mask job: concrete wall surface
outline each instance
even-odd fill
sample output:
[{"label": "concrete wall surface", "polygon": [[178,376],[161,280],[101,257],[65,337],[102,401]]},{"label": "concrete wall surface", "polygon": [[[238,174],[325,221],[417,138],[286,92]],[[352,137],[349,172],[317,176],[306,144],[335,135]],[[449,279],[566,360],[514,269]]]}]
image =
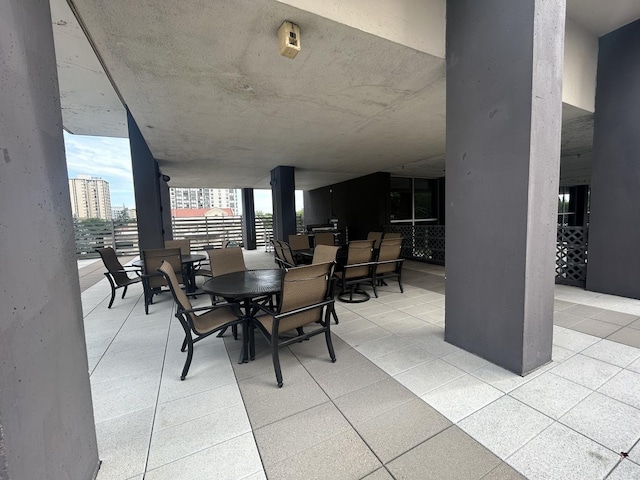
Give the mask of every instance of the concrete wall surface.
[{"label": "concrete wall surface", "polygon": [[601,37],[598,70],[591,191],[591,201],[587,274],[587,289],[600,292],[640,299],[640,83],[640,21],[636,21],[609,34]]},{"label": "concrete wall surface", "polygon": [[63,139],[61,115],[49,3],[37,0],[7,0],[0,3],[0,257],[4,275],[0,276],[0,475],[3,480],[85,480],[93,478],[98,466],[98,459],[78,275],[74,249],[74,236]]}]

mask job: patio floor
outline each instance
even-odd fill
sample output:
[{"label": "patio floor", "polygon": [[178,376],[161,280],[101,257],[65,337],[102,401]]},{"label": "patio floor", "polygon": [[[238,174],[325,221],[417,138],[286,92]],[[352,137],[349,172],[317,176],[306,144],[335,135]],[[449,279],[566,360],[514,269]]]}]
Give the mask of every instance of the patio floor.
[{"label": "patio floor", "polygon": [[[144,314],[141,286],[137,285],[107,310],[110,290],[105,277],[82,292],[89,365],[101,464],[98,480],[117,479],[369,479],[606,479],[640,479],[640,301],[589,292],[574,287],[556,286],[553,362],[522,378],[443,341],[444,311],[444,268],[408,261],[404,267],[405,293],[400,295],[396,282],[379,290],[380,297],[358,305],[336,302],[340,323],[332,327],[337,363],[331,363],[321,336],[280,351],[285,386],[278,390],[267,345],[258,339],[256,361],[237,365],[239,341],[211,338],[196,345],[193,363],[186,381],[178,379],[186,355],[179,351],[184,333],[173,315],[170,295],[156,296],[148,316]],[[272,254],[254,251],[244,253],[248,268],[274,268]],[[90,273],[96,280],[97,264],[85,261],[79,268],[81,278]],[[207,295],[196,302],[207,303]]]}]

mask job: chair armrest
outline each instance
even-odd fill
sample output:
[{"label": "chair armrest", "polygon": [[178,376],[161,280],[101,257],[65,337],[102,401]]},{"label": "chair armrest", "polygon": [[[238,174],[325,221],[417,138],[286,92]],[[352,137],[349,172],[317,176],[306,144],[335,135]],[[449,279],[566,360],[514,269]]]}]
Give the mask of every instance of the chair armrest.
[{"label": "chair armrest", "polygon": [[383,261],[374,262],[376,266],[377,265],[380,265],[392,263],[400,263],[404,261],[406,259],[402,258],[398,258],[400,259],[395,259]]},{"label": "chair armrest", "polygon": [[343,265],[343,269],[353,268],[367,266],[371,266],[376,264],[378,262],[372,262],[367,262],[355,264],[349,264]]},{"label": "chair armrest", "polygon": [[334,299],[329,299],[322,302],[311,305],[287,312],[276,314],[273,315],[275,319],[279,320],[283,318],[314,309],[336,303]]}]

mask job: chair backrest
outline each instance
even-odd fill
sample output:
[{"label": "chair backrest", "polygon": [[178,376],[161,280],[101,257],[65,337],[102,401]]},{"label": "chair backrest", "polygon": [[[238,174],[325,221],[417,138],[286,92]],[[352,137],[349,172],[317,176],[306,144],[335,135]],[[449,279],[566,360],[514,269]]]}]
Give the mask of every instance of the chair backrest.
[{"label": "chair backrest", "polygon": [[402,234],[397,232],[386,232],[384,235],[384,239],[391,239],[402,238]]},{"label": "chair backrest", "polygon": [[288,235],[289,243],[288,241],[290,247],[292,251],[299,250],[306,250],[310,248],[309,240],[309,236],[305,234],[300,235]]},{"label": "chair backrest", "polygon": [[[379,262],[391,260],[396,260],[400,258],[402,243],[402,238],[393,238],[389,239],[383,239],[379,250],[378,259]],[[376,274],[392,272],[396,270],[396,263],[388,263],[388,264],[377,265]]]},{"label": "chair backrest", "polygon": [[208,252],[212,275],[218,276],[230,273],[246,270],[242,248],[238,247],[226,247],[228,248],[211,249],[206,251]]},{"label": "chair backrest", "polygon": [[286,242],[280,240],[281,252],[284,260],[287,264],[291,266],[295,266],[296,264],[290,245]]},{"label": "chair backrest", "polygon": [[383,232],[382,232],[373,231],[368,233],[367,240],[374,240],[374,243],[373,248],[376,249],[380,247],[380,243],[383,237]]},{"label": "chair backrest", "polygon": [[[173,295],[175,301],[179,309],[188,310],[192,308],[192,305],[189,299],[185,293],[180,287],[180,283],[176,276],[175,271],[170,262],[162,260],[160,267],[156,270],[162,273]],[[188,314],[194,319],[193,318],[193,313]]]},{"label": "chair backrest", "polygon": [[150,288],[157,288],[168,285],[165,278],[157,272],[161,265],[163,260],[169,262],[175,272],[182,272],[182,266],[181,253],[179,248],[174,248],[170,249],[162,249],[142,250],[142,256],[144,267],[144,274],[149,276],[147,279],[147,283]]},{"label": "chair backrest", "polygon": [[112,276],[117,286],[128,283],[129,278],[120,262],[118,261],[116,253],[111,247],[107,247],[103,248],[97,248],[96,250],[100,255],[105,267]]},{"label": "chair backrest", "polygon": [[191,252],[190,239],[179,239],[177,240],[165,240],[164,245],[165,243],[165,249],[175,248],[179,248],[182,255],[190,255]]},{"label": "chair backrest", "polygon": [[[333,273],[334,262],[308,265],[288,269],[284,275],[282,280],[281,301],[278,309],[279,313],[284,313],[323,302],[330,298],[330,279]],[[280,331],[286,331],[303,325],[321,320],[323,307],[310,310],[287,317],[282,321]]]},{"label": "chair backrest", "polygon": [[227,248],[231,245],[231,241],[229,240],[223,240],[221,244],[221,248]]},{"label": "chair backrest", "polygon": [[322,263],[331,262],[335,261],[339,247],[335,246],[319,245],[315,247],[312,262],[312,264],[317,264]]},{"label": "chair backrest", "polygon": [[[373,259],[374,252],[373,248],[374,240],[361,240],[357,241],[350,241],[348,247],[348,252],[347,265],[371,262]],[[358,267],[346,269],[344,273],[345,278],[350,278],[365,277],[369,275],[370,270],[370,266],[361,266],[363,267]]]},{"label": "chair backrest", "polygon": [[334,235],[333,233],[325,232],[318,232],[314,234],[315,236],[315,246],[322,245],[334,245]]}]

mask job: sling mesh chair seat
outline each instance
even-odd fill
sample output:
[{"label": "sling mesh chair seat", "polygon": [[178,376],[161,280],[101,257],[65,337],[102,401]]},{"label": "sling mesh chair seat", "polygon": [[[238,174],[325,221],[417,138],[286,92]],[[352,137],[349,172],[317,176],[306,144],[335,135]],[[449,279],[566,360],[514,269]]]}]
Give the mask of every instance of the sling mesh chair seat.
[{"label": "sling mesh chair seat", "polygon": [[378,253],[378,257],[373,267],[373,287],[377,297],[376,285],[386,285],[385,279],[390,278],[396,278],[398,282],[401,293],[403,293],[402,276],[402,268],[404,259],[400,258],[403,238],[393,238],[389,239],[383,239]]},{"label": "sling mesh chair seat", "polygon": [[315,246],[322,245],[334,245],[335,243],[334,238],[334,234],[333,233],[325,232],[316,232],[314,235]]},{"label": "sling mesh chair seat", "polygon": [[[182,260],[181,253],[179,248],[173,248],[171,249],[155,249],[142,251],[143,266],[143,273],[142,277],[143,281],[145,306],[145,313],[148,314],[149,310],[149,305],[153,303],[153,296],[168,290],[162,288],[169,286],[164,276],[157,271],[163,261],[169,262],[175,272],[179,272],[182,279]],[[184,278],[181,283],[185,283]]]},{"label": "sling mesh chair seat", "polygon": [[341,290],[338,295],[338,299],[344,302],[353,303],[359,303],[364,302],[370,299],[370,294],[361,288],[361,284],[369,284],[373,286],[373,280],[372,275],[374,252],[373,248],[374,240],[349,241],[347,262],[344,266],[338,281]]},{"label": "sling mesh chair seat", "polygon": [[[142,281],[140,274],[141,270],[136,267],[125,267],[120,263],[114,250],[110,247],[96,249],[108,271],[104,273],[110,283],[111,289],[111,297],[107,308],[111,308],[115,298],[117,288],[123,288],[122,298],[124,298],[127,291],[128,286]],[[136,277],[129,277],[128,273],[136,273]]]},{"label": "sling mesh chair seat", "polygon": [[292,251],[301,250],[308,250],[310,247],[309,239],[309,235],[303,234],[298,235],[288,235],[288,241],[289,245]]},{"label": "sling mesh chair seat", "polygon": [[[337,262],[337,254],[340,247],[336,246],[322,245],[318,245],[314,250],[312,264],[317,264],[329,262]],[[335,272],[333,276],[332,274],[330,289],[331,295],[331,299],[333,297],[334,284],[336,280]],[[339,320],[335,308],[332,308],[332,315],[336,324],[338,324]]]},{"label": "sling mesh chair seat", "polygon": [[243,322],[244,318],[236,305],[225,302],[218,302],[208,306],[193,308],[191,303],[180,286],[170,262],[163,261],[157,271],[162,275],[170,289],[176,304],[176,311],[175,315],[184,329],[185,335],[181,350],[183,353],[187,349],[187,357],[181,375],[181,381],[186,378],[193,356],[193,347],[195,343],[217,332],[230,326],[235,326]]},{"label": "sling mesh chair seat", "polygon": [[377,231],[372,231],[368,233],[367,240],[374,240],[374,244],[373,247],[376,252],[379,248],[383,237],[383,232]]},{"label": "sling mesh chair seat", "polygon": [[[280,300],[275,310],[268,308],[264,305],[255,305],[266,314],[251,319],[252,324],[258,328],[271,346],[273,363],[278,386],[282,387],[283,381],[279,358],[279,348],[308,339],[313,336],[324,333],[329,355],[333,363],[336,359],[330,335],[330,321],[334,303],[330,290],[334,262],[296,267],[287,270],[283,277]],[[298,332],[293,336],[281,337],[282,332]],[[305,333],[302,327],[308,326],[313,329]],[[254,328],[250,328],[251,336]]]}]

